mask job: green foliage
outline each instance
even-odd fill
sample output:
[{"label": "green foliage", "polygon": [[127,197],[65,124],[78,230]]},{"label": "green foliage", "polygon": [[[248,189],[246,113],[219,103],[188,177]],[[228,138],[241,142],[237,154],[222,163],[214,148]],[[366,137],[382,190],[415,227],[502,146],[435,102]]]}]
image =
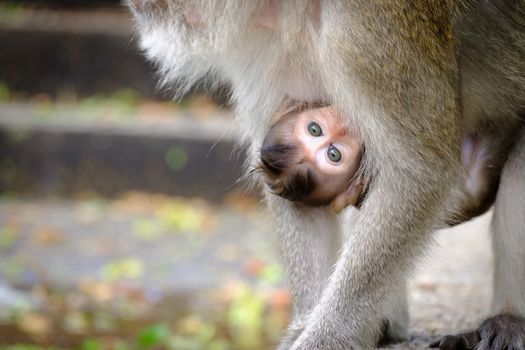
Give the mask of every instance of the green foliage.
[{"label": "green foliage", "polygon": [[204,332],[200,331],[194,334],[190,335],[174,335],[170,340],[168,346],[170,349],[177,350],[197,350],[207,348],[207,344],[212,340],[213,334],[207,333],[205,329]]},{"label": "green foliage", "polygon": [[228,314],[228,323],[233,340],[238,349],[255,349],[262,347],[263,335],[263,320],[265,308],[265,304],[263,298],[246,287],[242,287],[237,298],[231,304]]},{"label": "green foliage", "polygon": [[110,99],[111,99],[120,103],[123,105],[132,106],[134,106],[140,98],[140,94],[135,90],[128,88],[124,88],[126,89],[120,89],[111,95]]},{"label": "green foliage", "polygon": [[24,261],[19,257],[13,256],[15,257],[10,257],[4,261],[2,265],[0,267],[0,271],[9,279],[15,279],[19,277],[25,270],[26,269]]},{"label": "green foliage", "polygon": [[271,285],[275,285],[279,283],[283,278],[283,273],[282,268],[278,265],[274,264],[272,265],[267,265],[262,271],[260,275],[260,279],[266,284]]},{"label": "green foliage", "polygon": [[55,115],[57,110],[57,106],[52,103],[52,102],[48,100],[43,100],[45,101],[40,101],[36,104],[34,105],[33,110],[36,116],[41,119],[47,120],[52,119]]},{"label": "green foliage", "polygon": [[173,146],[166,151],[165,156],[165,161],[167,166],[171,169],[175,171],[179,171],[185,168],[187,164],[188,160],[188,156],[186,150],[179,146]]},{"label": "green foliage", "polygon": [[145,329],[139,334],[138,339],[138,343],[139,347],[145,349],[157,346],[165,343],[168,338],[170,334],[170,330],[166,324],[158,324],[152,326]]},{"label": "green foliage", "polygon": [[1,346],[0,344],[0,350],[60,350],[59,348],[53,347],[45,347],[36,345],[28,344],[15,344],[17,345]]},{"label": "green foliage", "polygon": [[85,340],[84,340],[81,346],[81,350],[103,350],[103,346],[102,345],[98,340],[94,339],[87,339]]},{"label": "green foliage", "polygon": [[30,135],[31,137],[31,131],[27,130],[12,130],[8,132],[9,142],[12,143],[19,143],[24,142]]},{"label": "green foliage", "polygon": [[119,260],[111,262],[105,265],[102,269],[102,276],[105,280],[110,281],[125,279],[136,279],[142,276],[144,272],[144,265],[142,261],[135,258],[126,258],[128,259]]},{"label": "green foliage", "polygon": [[0,81],[0,104],[5,102],[8,100],[9,96],[9,90],[6,84]]},{"label": "green foliage", "polygon": [[171,232],[175,231],[176,232],[180,231],[185,232],[194,232],[200,230],[203,224],[204,216],[197,208],[193,207],[182,201],[173,201],[161,208],[158,212],[158,218],[162,226],[166,231]]},{"label": "green foliage", "polygon": [[0,249],[5,248],[3,249],[8,248],[12,246],[17,240],[18,236],[18,233],[14,228],[6,226],[0,228]]},{"label": "green foliage", "polygon": [[125,342],[121,340],[119,341],[117,341],[115,345],[114,343],[114,350],[128,350],[132,348]]},{"label": "green foliage", "polygon": [[189,316],[178,329],[178,333],[170,337],[167,347],[173,350],[198,350],[202,349],[219,350],[227,350],[232,348],[229,341],[218,336],[216,327],[213,324],[204,322],[199,316]]},{"label": "green foliage", "polygon": [[139,238],[146,241],[153,240],[161,235],[161,229],[158,223],[153,220],[145,218],[141,218],[134,221],[132,229],[135,235]]}]

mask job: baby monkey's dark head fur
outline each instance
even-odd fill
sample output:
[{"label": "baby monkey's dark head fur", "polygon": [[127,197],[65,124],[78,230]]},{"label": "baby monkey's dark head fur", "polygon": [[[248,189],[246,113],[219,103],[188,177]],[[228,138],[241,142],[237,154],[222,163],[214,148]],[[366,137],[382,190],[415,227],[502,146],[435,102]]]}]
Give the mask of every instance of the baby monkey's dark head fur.
[{"label": "baby monkey's dark head fur", "polygon": [[316,198],[311,196],[317,187],[314,172],[306,166],[301,166],[301,162],[300,151],[297,146],[285,143],[269,144],[264,143],[261,149],[261,167],[267,178],[267,184],[274,193],[289,200],[310,205],[321,205],[328,204],[329,201],[323,202]]}]

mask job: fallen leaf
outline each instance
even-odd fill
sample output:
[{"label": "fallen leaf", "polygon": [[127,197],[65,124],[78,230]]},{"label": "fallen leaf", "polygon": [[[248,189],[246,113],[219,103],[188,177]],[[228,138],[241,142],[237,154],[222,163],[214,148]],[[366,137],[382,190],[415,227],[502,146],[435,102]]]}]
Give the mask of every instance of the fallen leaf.
[{"label": "fallen leaf", "polygon": [[0,228],[0,248],[8,248],[12,246],[15,244],[19,236],[19,231],[13,227],[9,226],[5,226]]},{"label": "fallen leaf", "polygon": [[67,331],[73,333],[81,334],[85,333],[88,329],[88,322],[85,314],[81,312],[77,311],[73,311],[66,314],[62,320],[63,324],[63,328]]},{"label": "fallen leaf", "polygon": [[269,295],[269,299],[268,302],[271,307],[280,309],[289,308],[290,308],[291,304],[291,296],[288,290],[284,289],[275,289],[277,290],[273,290]]},{"label": "fallen leaf", "polygon": [[50,334],[53,330],[53,324],[51,320],[47,317],[41,314],[33,312],[29,312],[21,315],[17,322],[19,327],[24,331],[31,334],[36,335],[45,335]]},{"label": "fallen leaf", "polygon": [[255,258],[251,258],[253,259],[248,260],[245,267],[247,272],[250,276],[260,276],[264,270],[266,266],[265,262],[260,259]]},{"label": "fallen leaf", "polygon": [[115,261],[107,264],[103,267],[101,273],[103,278],[108,281],[113,281],[123,279],[135,279],[139,278],[143,275],[144,271],[144,265],[142,261],[136,258],[129,258],[121,260]]},{"label": "fallen leaf", "polygon": [[54,227],[42,227],[44,228],[39,228],[32,233],[32,238],[34,242],[41,245],[48,246],[57,245],[63,243],[65,240],[65,236],[62,230],[58,228]]}]

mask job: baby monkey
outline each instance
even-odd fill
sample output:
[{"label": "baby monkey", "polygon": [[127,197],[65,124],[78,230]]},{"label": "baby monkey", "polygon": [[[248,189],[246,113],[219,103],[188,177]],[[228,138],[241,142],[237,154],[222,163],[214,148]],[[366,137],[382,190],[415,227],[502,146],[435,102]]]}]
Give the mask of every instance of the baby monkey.
[{"label": "baby monkey", "polygon": [[359,206],[364,186],[363,176],[357,175],[363,151],[362,142],[357,132],[346,127],[339,116],[330,107],[322,107],[310,109],[303,109],[299,107],[289,110],[278,116],[268,132],[261,149],[261,168],[265,176],[265,180],[271,191],[285,199],[311,206],[321,206],[330,205],[338,213],[348,205]]},{"label": "baby monkey", "polygon": [[[274,193],[289,200],[311,206],[323,206],[330,205],[334,211],[338,213],[349,205],[359,207],[367,192],[365,177],[358,171],[364,150],[364,146],[357,130],[350,129],[343,124],[341,116],[332,108],[325,106],[307,109],[303,106],[293,107],[277,116],[263,142],[260,154],[262,170],[267,184]],[[498,187],[502,160],[493,159],[490,155],[490,144],[480,135],[466,135],[463,140],[461,157],[464,170],[455,184],[453,196],[450,202],[451,210],[445,219],[446,225],[455,225],[486,212],[494,202]]]}]

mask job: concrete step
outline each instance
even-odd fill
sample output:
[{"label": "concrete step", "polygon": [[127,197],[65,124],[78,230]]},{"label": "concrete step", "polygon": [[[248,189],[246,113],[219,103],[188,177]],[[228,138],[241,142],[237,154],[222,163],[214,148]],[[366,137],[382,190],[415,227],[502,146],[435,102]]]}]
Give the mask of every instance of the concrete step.
[{"label": "concrete step", "polygon": [[[73,196],[81,194],[90,194],[113,197],[128,191],[142,191],[183,196],[195,196],[218,201],[233,191],[243,190],[235,184],[242,175],[243,150],[235,150],[235,143],[232,138],[233,118],[228,111],[212,112],[212,116],[200,118],[190,111],[176,108],[167,110],[165,118],[159,118],[157,110],[150,112],[148,107],[124,110],[125,117],[112,119],[104,109],[81,108],[77,105],[47,107],[39,105],[15,104],[0,105],[0,191],[39,196]],[[131,117],[137,113],[146,113],[150,118]],[[101,119],[93,119],[93,114],[101,114]]]}]

